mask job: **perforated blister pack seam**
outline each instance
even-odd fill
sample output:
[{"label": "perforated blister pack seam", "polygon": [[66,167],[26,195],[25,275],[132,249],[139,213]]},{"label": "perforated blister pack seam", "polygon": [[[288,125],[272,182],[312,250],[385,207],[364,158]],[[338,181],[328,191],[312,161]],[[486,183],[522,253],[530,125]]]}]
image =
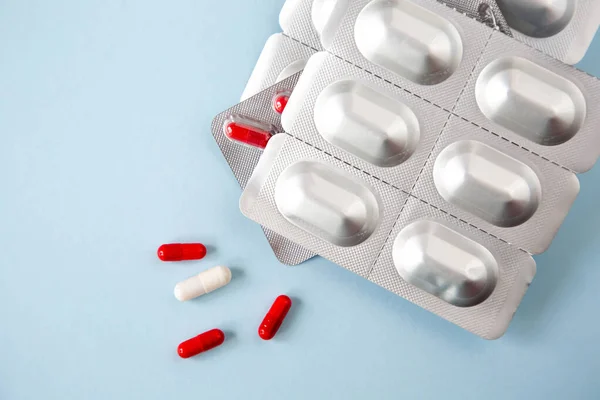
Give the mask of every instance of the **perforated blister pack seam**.
[{"label": "perforated blister pack seam", "polygon": [[[365,278],[371,261],[378,247],[374,245],[382,241],[387,233],[407,194],[381,182],[377,179],[363,175],[361,171],[346,162],[336,159],[313,146],[286,134],[279,135],[270,142],[253,176],[240,200],[240,209],[248,217],[282,234],[318,254]],[[325,239],[322,235],[311,232],[290,221],[281,207],[281,202],[276,199],[276,192],[280,176],[297,167],[304,168],[303,165],[309,165],[315,168],[319,166],[329,171],[340,171],[331,179],[342,180],[348,184],[361,187],[369,195],[377,217],[370,220],[372,223],[368,233],[360,232],[357,242],[352,239],[353,235],[343,236],[343,240],[349,239],[354,241],[345,244]],[[284,204],[291,204],[309,198],[299,192],[284,190],[290,195]],[[317,178],[316,182],[334,182],[326,179]],[[345,192],[337,192],[342,197]]]},{"label": "perforated blister pack seam", "polygon": [[528,251],[509,242],[475,225],[466,220],[455,215],[439,207],[413,195],[408,191],[402,189],[352,164],[345,160],[333,155],[330,153],[307,141],[287,132],[283,133],[298,141],[350,167],[406,195],[410,198],[418,200],[434,209],[447,215],[461,223],[465,224],[493,238],[511,246],[525,253],[530,254]]},{"label": "perforated blister pack seam", "polygon": [[[565,58],[570,51],[575,37],[581,33],[581,26],[585,21],[580,21],[575,25],[579,26],[570,33],[572,36],[570,43],[563,38],[556,40],[556,35],[561,36],[566,33],[565,29],[570,29],[573,21],[569,21],[566,28],[552,35],[547,37],[533,37],[526,34],[522,33],[517,29],[511,28],[498,4],[493,4],[492,9],[498,12],[493,14],[495,18],[502,18],[498,23],[502,32],[530,48],[545,55],[549,56],[562,62],[566,62]],[[449,4],[443,0],[436,0],[441,4],[445,5],[449,8],[459,12],[456,8],[454,4]],[[584,9],[581,13],[585,15],[585,11],[589,11],[589,7],[593,0],[581,0],[581,2],[586,2]],[[461,12],[464,16],[480,21],[480,19]],[[570,65],[574,64],[574,60],[567,63]],[[537,42],[538,48],[533,44]],[[584,70],[580,72],[588,74]],[[582,5],[578,4],[575,6],[579,7]],[[588,43],[585,47],[590,47]],[[469,0],[463,0],[464,3]]]},{"label": "perforated blister pack seam", "polygon": [[[429,161],[425,166],[424,179],[420,180],[411,194],[456,215],[460,218],[468,218],[478,227],[515,245],[532,254],[539,254],[545,251],[550,244],[579,192],[579,181],[573,173],[557,167],[521,150],[512,151],[509,144],[492,135],[481,135],[476,128],[460,119],[452,117],[447,129],[442,135]],[[468,166],[478,165],[477,171],[501,167],[519,176],[506,185],[506,192],[494,187],[492,182],[488,182],[489,191],[496,194],[490,198],[481,193],[474,195],[471,191],[459,192],[453,185],[457,170],[457,161],[462,167],[458,175],[466,177],[463,182],[474,182],[467,177],[476,176],[478,172]],[[511,194],[510,188],[517,188],[520,184],[526,186],[528,195],[525,200]],[[517,213],[504,213],[502,206],[508,204],[521,204]],[[468,165],[460,163],[466,153],[470,156]],[[499,172],[495,177],[499,182],[507,177]]]},{"label": "perforated blister pack seam", "polygon": [[[519,251],[515,248],[463,225],[458,225],[440,210],[432,210],[427,203],[411,196],[399,220],[399,226],[392,231],[392,236],[396,237],[396,241],[387,243],[382,256],[369,275],[369,280],[390,291],[466,329],[487,339],[495,339],[504,332],[535,273],[535,263],[528,253]],[[401,265],[394,254],[397,250],[396,242],[401,235],[415,223],[427,223],[431,221],[447,225],[454,231],[471,239],[488,249],[498,263],[498,279],[489,297],[482,303],[459,308],[453,303],[407,281],[400,273]]]},{"label": "perforated blister pack seam", "polygon": [[[531,44],[521,40],[511,35],[507,35],[516,41],[526,46],[532,50],[544,56],[547,56],[557,60],[561,62],[563,61],[559,59],[552,54],[548,54],[540,49],[535,47]],[[442,0],[435,0],[440,4],[441,4],[454,11],[468,18],[478,22],[483,22],[467,14],[459,11],[454,7],[448,4]],[[573,65],[570,65],[573,69],[585,74],[594,79],[599,81],[599,78]]]},{"label": "perforated blister pack seam", "polygon": [[[429,104],[469,123],[488,133],[492,134],[512,144],[513,145],[531,153],[559,167],[571,172],[576,172],[544,156],[533,151],[528,148],[478,124],[467,119],[457,114],[452,110],[439,105],[436,103],[406,89],[374,73],[367,69],[353,63],[333,53],[328,52],[328,53],[344,62],[349,64],[372,75],[377,78]],[[309,48],[314,49],[310,46],[295,38],[285,35],[289,38]],[[458,100],[454,105],[458,104]],[[466,84],[463,90],[466,89]],[[493,35],[493,32],[490,37]]]},{"label": "perforated blister pack seam", "polygon": [[469,75],[453,106],[452,111],[450,111],[445,123],[437,137],[432,148],[415,181],[409,193],[409,197],[405,202],[398,217],[391,230],[390,233],[384,242],[381,249],[373,263],[369,271],[369,275],[377,263],[397,223],[400,218],[409,198],[413,196],[413,193],[425,169],[428,164],[432,154],[433,154],[438,143],[449,123],[453,112],[473,76],[473,74],[477,67],[481,58],[491,39],[492,35],[491,32],[484,46]]},{"label": "perforated blister pack seam", "polygon": [[[537,141],[521,133],[514,135],[507,134],[491,121],[484,122],[472,119],[462,113],[461,108],[451,111],[451,104],[444,104],[444,100],[429,100],[435,96],[428,86],[417,85],[394,72],[368,60],[364,60],[357,52],[354,42],[347,39],[348,30],[355,21],[357,14],[366,2],[361,0],[348,2],[348,10],[343,11],[345,16],[338,30],[337,37],[331,46],[325,46],[328,52],[350,64],[369,73],[446,112],[452,112],[454,116],[465,119],[484,131],[506,139],[514,145],[565,169],[578,173],[587,171],[597,158],[597,154],[584,150],[595,148],[589,137],[589,132],[580,132],[574,139],[555,147],[546,145],[541,147]],[[541,69],[549,71],[575,83],[583,93],[592,93],[599,90],[598,78],[563,63],[521,41],[510,38],[496,30],[485,27],[471,16],[458,12],[453,8],[435,1],[411,0],[416,6],[423,7],[452,23],[462,31],[461,36],[466,32],[468,41],[474,46],[474,38],[481,37],[480,26],[482,31],[488,29],[497,34],[493,41],[498,42],[498,37],[504,37],[507,48],[506,57],[512,56],[512,47],[516,53],[531,49],[537,50],[528,54]],[[301,26],[291,31],[293,39],[303,44],[304,30]],[[456,79],[450,84],[443,86],[448,89],[457,88],[460,82],[462,87],[462,74],[460,79]],[[449,74],[448,83],[457,73]],[[308,5],[310,1],[297,0]],[[597,107],[593,108],[594,113],[598,113]],[[478,32],[475,36],[467,33]],[[365,69],[361,64],[369,65]],[[588,80],[590,77],[594,78],[592,82]],[[586,130],[587,122],[582,129]],[[597,103],[593,100],[589,105]],[[590,87],[594,90],[586,90]]]},{"label": "perforated blister pack seam", "polygon": [[[345,159],[338,157],[323,149],[306,139],[299,137],[293,133],[286,132],[291,136],[304,143],[342,162],[369,176],[373,177],[394,188],[410,195],[409,196],[417,198],[434,208],[439,210],[439,207],[430,203],[414,194],[414,190],[420,177],[428,163],[429,159],[433,153],[435,146],[445,130],[450,120],[455,114],[450,110],[444,110],[449,114],[442,129],[436,136],[436,140],[421,168],[417,178],[413,184],[411,190],[407,191],[400,188],[392,183],[349,162]],[[454,108],[459,103],[461,98],[473,77],[473,73],[477,68],[488,44],[489,44],[493,33],[492,31],[488,38],[472,68],[468,77],[464,84],[459,96],[455,101]],[[522,251],[529,253],[527,250],[508,241],[468,221],[440,208],[442,212],[446,213],[457,220],[477,229],[505,243],[508,243]],[[347,63],[347,61],[335,55],[328,53],[335,58]],[[358,67],[363,71],[365,69]],[[348,63],[353,66],[355,64]]]},{"label": "perforated blister pack seam", "polygon": [[[416,181],[411,190],[405,190],[383,179],[378,176],[368,172],[342,158],[338,157],[308,141],[293,134],[287,133],[287,135],[308,146],[356,170],[369,177],[381,182],[386,185],[409,196],[422,202],[432,208],[447,215],[455,220],[472,228],[476,229],[489,236],[506,244],[510,245],[527,254],[534,254],[526,248],[517,245],[513,242],[497,235],[483,228],[479,224],[475,224],[463,215],[463,216],[458,215],[447,209],[443,208],[439,205],[426,200],[415,192],[418,182]],[[419,177],[422,176],[423,171],[428,168],[431,155],[439,151],[435,145],[430,153],[428,161],[426,162],[420,172]],[[450,118],[444,127],[437,139],[438,142],[444,134],[448,124],[453,117],[450,114]],[[385,242],[379,252],[378,258],[385,246]],[[492,139],[485,139],[483,142],[484,144]],[[398,220],[395,220],[393,227],[397,224]],[[450,208],[455,207],[449,204]],[[390,239],[387,236],[386,242]],[[544,185],[549,182],[544,181]],[[376,259],[374,264],[378,261]],[[567,172],[572,175],[568,170]]]},{"label": "perforated blister pack seam", "polygon": [[[444,110],[448,115],[443,127],[436,135],[436,140],[421,168],[417,178],[414,182],[411,189],[407,191],[380,177],[361,168],[356,165],[325,150],[311,142],[292,133],[286,131],[286,134],[303,143],[351,167],[356,170],[412,197],[413,197],[461,222],[486,234],[500,241],[510,245],[526,253],[530,254],[527,250],[508,241],[458,216],[420,198],[413,193],[420,177],[428,163],[431,156],[435,150],[436,145],[447,127],[450,120],[454,115],[451,110]],[[483,49],[471,70],[469,77],[464,85],[465,89],[469,85],[470,81],[473,77],[472,72],[476,70],[481,57],[484,53]],[[491,39],[491,34],[487,40],[485,48]],[[460,95],[456,100],[455,105],[460,102]],[[335,58],[345,62],[346,61],[332,54]],[[464,90],[460,91],[462,97]]]},{"label": "perforated blister pack seam", "polygon": [[[507,142],[567,171],[572,172],[572,170],[528,148],[466,118],[456,113],[456,108],[469,84],[473,78],[473,73],[476,69],[489,44],[491,39],[496,31],[492,30],[472,69],[456,100],[450,109],[437,104],[420,95],[398,85],[372,72],[337,55],[330,52],[333,56],[354,67],[372,75],[376,78],[384,81],[426,103],[432,105],[449,114],[440,133],[437,137],[433,147],[419,173],[410,190],[406,191],[399,188],[392,183],[378,177],[356,166],[352,166],[366,174],[375,178],[390,186],[409,194],[412,197],[418,198],[413,192],[425,168],[428,163],[434,148],[435,148],[442,134],[447,128],[449,122],[452,117],[458,118]],[[454,218],[478,229],[493,237],[506,243],[512,243],[501,238],[464,220],[457,216],[450,214]],[[288,38],[315,52],[319,49],[308,45],[297,39],[284,34]],[[532,48],[543,55],[547,56],[542,52],[526,43],[522,43],[529,48]],[[456,9],[443,2],[440,3],[458,13]],[[477,21],[477,19],[459,12],[462,15]],[[436,206],[425,201],[426,200],[418,199],[424,201],[432,207],[436,208]],[[335,158],[341,160],[325,151],[321,150]],[[517,246],[522,252],[527,250]],[[302,141],[301,138],[295,138]],[[352,164],[342,161],[350,165]],[[318,149],[318,146],[313,146]]]},{"label": "perforated blister pack seam", "polygon": [[[511,36],[510,37],[514,40],[526,46],[537,53],[544,56],[550,57],[562,63],[562,61],[551,54],[546,53],[540,49],[537,48],[528,43]],[[460,12],[454,7],[442,0],[436,0],[438,3],[443,5],[451,10],[460,14],[479,23],[483,22],[480,19],[473,17],[465,13]],[[580,69],[574,65],[570,65],[570,67],[577,71],[587,75],[592,78],[596,80],[600,80],[598,77],[593,75],[586,71]],[[291,37],[291,38],[316,51],[322,51],[322,49],[317,49],[314,47],[307,44],[296,38]],[[285,31],[283,33],[287,35]]]},{"label": "perforated blister pack seam", "polygon": [[[280,140],[271,150],[277,157],[269,156],[268,168],[257,167],[268,176],[248,186],[256,188],[251,190],[247,199],[240,200],[240,207],[246,216],[287,235],[341,266],[417,304],[486,339],[495,339],[503,334],[535,273],[535,263],[529,254],[491,236],[474,226],[457,223],[454,216],[416,197],[407,197],[407,193],[396,188],[385,190],[385,186],[374,184],[376,178],[370,177],[360,180],[383,199],[380,206],[384,213],[381,217],[381,224],[364,243],[342,248],[302,228],[283,215],[280,200],[276,200],[278,187],[283,183],[290,182],[288,172],[304,162],[326,165],[337,171],[354,171],[353,176],[360,177],[364,172],[342,160],[338,159],[296,137],[286,134],[290,141]],[[403,219],[402,229],[408,227],[407,219],[414,221],[442,221],[446,217],[446,226],[451,230],[470,239],[492,253],[497,263],[498,281],[492,287],[488,300],[468,306],[460,307],[410,284],[399,276],[390,260],[391,248],[387,245],[385,269],[374,275],[371,266],[366,271],[364,261],[379,258],[379,247],[384,239],[395,232],[398,220]],[[422,216],[415,219],[414,204],[424,204],[427,208]],[[397,292],[393,286],[400,282],[411,287],[410,292]],[[405,211],[405,204],[413,203],[409,215]],[[403,201],[402,212],[396,205],[398,200]],[[392,215],[394,222],[393,228],[390,222]]]},{"label": "perforated blister pack seam", "polygon": [[[571,194],[567,193],[573,188],[572,181],[568,181],[567,191],[559,197],[550,196],[550,199],[557,199],[556,204],[552,200],[543,203],[541,208],[535,212],[532,220],[523,227],[507,230],[502,226],[495,226],[475,215],[465,215],[465,210],[457,209],[455,205],[450,202],[435,204],[422,197],[423,189],[418,193],[414,193],[424,169],[428,166],[432,153],[427,153],[427,158],[421,165],[420,171],[410,190],[406,187],[400,187],[378,175],[378,171],[368,171],[353,162],[360,161],[352,153],[342,152],[341,158],[325,150],[326,154],[332,155],[335,159],[342,159],[348,164],[359,170],[409,194],[413,197],[423,200],[433,207],[437,208],[441,207],[453,217],[469,225],[477,228],[489,235],[530,254],[538,254],[544,251],[556,232],[555,227],[560,226],[565,215],[572,203],[573,196],[577,195],[578,189],[572,189]],[[330,82],[341,82],[354,79],[358,82],[362,80],[361,75],[347,72],[342,67],[328,61],[328,57],[316,56],[305,74],[306,83],[300,84],[303,88],[298,93],[300,99],[292,101],[296,110],[299,104],[301,108],[310,110],[314,107],[315,93],[319,94],[324,86],[329,88]],[[300,120],[298,127],[294,122],[288,122],[285,129],[297,138],[323,151],[313,140],[330,147],[330,151],[339,150],[336,146],[324,142],[322,136],[306,133],[314,131],[315,127],[304,124],[302,120],[313,116],[305,111],[299,112],[294,111],[288,119],[292,121]],[[464,93],[474,79],[473,75],[481,63],[481,58],[485,53],[493,35],[490,35],[482,48],[479,56],[470,69],[468,77],[454,103],[453,107],[460,103]],[[440,133],[435,135],[436,140],[432,148],[433,152],[441,136],[448,127],[449,118],[456,118],[471,125],[477,127],[464,118],[457,117],[453,109],[447,110],[444,126]],[[540,215],[547,215],[548,209],[553,204],[558,205],[557,216],[553,221],[542,222]],[[543,227],[551,228],[533,240],[531,235],[525,235],[521,233],[532,227]],[[551,165],[572,175],[571,171],[556,164],[543,160],[544,164]],[[354,69],[353,65],[336,56],[329,53],[331,59],[338,60]],[[490,138],[494,137],[498,139],[498,135],[485,135],[479,139],[485,143]],[[527,151],[533,158],[542,160],[532,152]],[[339,73],[329,73],[331,69],[339,70]],[[301,137],[297,136],[295,128],[299,128],[298,133]],[[511,152],[504,149],[505,154],[511,154]],[[548,189],[547,183],[541,186]],[[507,140],[502,140],[507,143],[512,143]],[[358,70],[364,71],[364,69],[356,68]],[[300,100],[306,97],[308,100]],[[545,171],[542,177],[546,177]],[[336,151],[339,155],[341,151]],[[348,162],[348,158],[353,161]]]},{"label": "perforated blister pack seam", "polygon": [[[348,151],[348,157],[344,152],[340,153],[328,144],[335,145],[332,141],[322,137],[330,143],[326,144],[317,135],[307,135],[300,129],[290,128],[284,122],[283,126],[290,131],[285,134],[302,145],[293,146],[287,141],[284,148],[280,147],[277,154],[277,160],[273,162],[274,167],[268,171],[268,181],[264,181],[259,185],[255,183],[255,187],[260,187],[260,192],[256,192],[256,200],[252,202],[248,201],[242,210],[253,210],[245,214],[256,221],[268,226],[285,235],[295,242],[300,243],[319,254],[397,294],[475,333],[487,338],[494,338],[504,331],[535,272],[535,264],[528,249],[520,246],[521,242],[515,244],[510,237],[505,237],[506,231],[484,229],[487,225],[481,223],[481,214],[475,213],[470,213],[465,209],[457,209],[452,201],[445,199],[447,203],[440,202],[437,198],[429,196],[432,174],[431,168],[437,166],[432,162],[437,160],[438,156],[452,144],[470,139],[483,145],[490,143],[488,147],[496,150],[500,154],[510,157],[527,167],[541,167],[533,172],[537,174],[539,170],[545,175],[548,166],[557,167],[551,171],[557,172],[557,168],[572,174],[571,170],[560,163],[545,157],[530,149],[492,130],[487,127],[460,115],[463,97],[471,101],[472,94],[470,88],[475,82],[474,76],[481,76],[478,70],[481,65],[485,66],[498,55],[492,51],[486,55],[492,41],[497,31],[491,30],[482,48],[476,46],[477,52],[471,50],[469,55],[478,54],[477,58],[472,66],[473,58],[469,58],[462,69],[459,80],[462,84],[459,91],[455,80],[452,96],[453,104],[448,99],[442,100],[443,106],[431,102],[421,91],[413,92],[394,83],[395,78],[384,74],[389,80],[344,58],[328,50],[333,60],[340,60],[338,67],[347,72],[347,68],[342,68],[344,63],[373,76],[375,79],[368,78],[369,83],[377,80],[386,82],[409,96],[403,96],[406,102],[410,95],[437,108],[445,113],[438,112],[440,117],[446,117],[440,129],[443,120],[438,119],[439,124],[433,130],[430,124],[422,132],[430,132],[427,140],[435,139],[432,147],[421,145],[429,151],[419,153],[428,155],[421,166],[412,186],[399,187],[393,182],[388,181],[390,175],[379,175],[380,171],[374,171],[367,166],[361,167],[361,162],[354,156],[361,157]],[[468,271],[457,267],[459,263],[464,267],[470,263],[456,254],[455,265],[441,263],[438,267],[434,261],[431,269],[440,268],[436,271],[441,274],[434,280],[441,279],[438,288],[441,293],[415,283],[412,277],[406,277],[406,271],[411,262],[416,262],[413,257],[406,257],[407,261],[401,261],[406,258],[402,256],[397,260],[398,254],[416,255],[416,253],[397,253],[397,248],[406,244],[398,244],[401,234],[418,236],[418,232],[407,229],[408,223],[418,217],[417,221],[422,220],[444,220],[449,228],[457,233],[461,233],[480,245],[498,255],[498,262],[502,274],[498,285],[493,288],[493,295],[487,303],[474,303],[453,308],[457,304],[450,301],[444,292],[445,283],[444,273],[452,271],[467,274]],[[291,171],[298,171],[298,166],[316,160],[325,165],[356,176],[366,175],[364,181],[369,184],[375,195],[385,196],[384,202],[380,204],[380,210],[386,210],[378,213],[378,225],[367,237],[369,245],[353,244],[340,244],[335,240],[329,240],[322,236],[320,232],[327,231],[331,225],[332,236],[338,233],[341,237],[355,227],[349,227],[344,232],[334,217],[329,225],[314,219],[320,217],[322,221],[327,214],[311,214],[310,207],[319,206],[319,196],[306,198],[317,202],[297,202],[298,194],[307,195],[307,192],[299,192],[289,191],[290,186],[286,184],[288,196],[284,199],[291,199],[292,208],[297,207],[298,214],[290,214],[288,206],[281,208],[279,204],[287,204],[286,200],[281,202],[277,193],[281,182],[286,183]],[[340,223],[359,226],[361,220],[354,221],[353,218],[362,218],[360,207],[342,215]],[[457,129],[455,122],[461,122],[463,130],[468,131],[470,126],[475,127],[478,133],[481,129],[486,133],[478,138],[476,132],[464,137],[458,136],[453,136],[453,129]],[[567,71],[543,60],[538,60],[538,65],[550,65],[549,70],[553,69],[562,71],[562,76],[569,76],[579,85],[587,81],[578,76],[571,76]],[[322,84],[329,82],[338,82],[334,80],[326,81],[333,75],[324,73],[325,78],[317,82],[315,90],[311,88],[311,92],[306,104],[310,107],[314,99],[314,92],[318,94]],[[319,192],[326,193],[322,205],[328,205],[328,199],[336,199],[335,191],[313,182],[315,188],[326,189]],[[301,224],[302,216],[311,216],[305,219],[305,223],[313,223],[316,230]],[[356,205],[340,194],[343,199],[338,205]],[[439,248],[427,254],[446,254],[446,250]],[[338,188],[347,187],[350,193],[353,189],[351,184],[346,185],[339,183]],[[305,97],[299,93],[309,92],[304,89],[298,89],[298,99]],[[505,171],[509,171],[510,164],[497,163],[496,166],[506,166]],[[517,51],[510,53],[502,56],[519,56]],[[419,191],[421,180],[426,191]],[[464,279],[470,282],[473,277],[464,275]],[[519,154],[515,151],[509,150],[513,146],[517,146]],[[294,113],[290,111],[290,120],[295,120]],[[409,100],[409,104],[414,106],[418,101]],[[275,152],[278,147],[273,145],[271,155]],[[310,187],[310,181],[296,182],[303,183]],[[289,38],[305,46],[300,40]],[[317,129],[318,133],[324,136],[323,130]],[[390,198],[396,199],[396,203],[390,203]],[[512,225],[496,225],[500,227],[509,227]],[[347,78],[343,74],[339,74],[339,78]],[[490,193],[494,194],[495,188],[491,188]],[[305,74],[310,75],[308,66]],[[309,127],[300,123],[299,127]],[[582,139],[579,143],[589,143]],[[469,91],[469,95],[465,96],[465,91]],[[306,112],[300,120],[306,118]],[[316,151],[307,151],[311,147]],[[501,237],[493,232],[500,232]],[[396,235],[396,240],[389,240]],[[430,282],[435,285],[433,277]],[[401,289],[394,288],[399,284]],[[495,45],[502,41],[494,41]],[[375,180],[382,184],[374,184]],[[391,188],[386,191],[384,186]],[[299,179],[299,174],[293,176]],[[326,181],[324,182],[335,182],[335,180]],[[480,262],[486,258],[479,258]],[[459,307],[473,307],[468,309]],[[420,264],[425,265],[422,259]],[[399,93],[394,89],[394,94]],[[523,199],[519,197],[515,201]],[[424,204],[419,208],[418,204]],[[561,76],[560,72],[555,74]],[[317,156],[323,154],[322,158]],[[542,218],[545,214],[541,212]],[[441,197],[445,196],[440,192]],[[506,192],[496,192],[502,194]]]},{"label": "perforated blister pack seam", "polygon": [[311,143],[288,132],[284,132],[285,134],[298,141],[317,150],[334,159],[382,183],[409,196],[408,198],[413,198],[420,201],[434,209],[443,213],[463,224],[475,229],[493,238],[511,246],[523,252],[531,255],[532,253],[523,248],[496,235],[476,225],[471,222],[452,213],[413,194],[413,192],[417,182],[410,191],[404,190],[381,178],[368,172],[345,160],[332,154],[321,148]]}]

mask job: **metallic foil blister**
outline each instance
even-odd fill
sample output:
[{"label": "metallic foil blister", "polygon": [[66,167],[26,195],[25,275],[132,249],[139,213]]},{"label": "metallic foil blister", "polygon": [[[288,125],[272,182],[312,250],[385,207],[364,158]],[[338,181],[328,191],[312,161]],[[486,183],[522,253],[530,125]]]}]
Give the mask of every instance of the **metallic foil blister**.
[{"label": "metallic foil blister", "polygon": [[493,339],[502,335],[535,273],[535,263],[529,254],[470,225],[453,216],[369,175],[290,135],[282,134],[271,139],[240,200],[240,208],[247,217],[349,270],[386,288],[484,338]]},{"label": "metallic foil blister", "polygon": [[333,2],[328,10],[326,27],[321,36],[327,51],[389,84],[397,87],[433,105],[476,124],[484,131],[503,137],[550,161],[577,172],[585,172],[593,166],[600,154],[600,135],[594,134],[598,127],[600,82],[595,78],[538,51],[525,44],[489,28],[439,3],[428,0],[350,0]]},{"label": "metallic foil blister", "polygon": [[[280,26],[285,34],[300,40],[308,46],[318,51],[328,47],[330,38],[334,32],[335,24],[331,24],[332,20],[339,20],[342,16],[344,10],[353,0],[287,0],[284,5],[280,14]],[[443,5],[511,36],[511,30],[495,0],[438,0]]]},{"label": "metallic foil blister", "polygon": [[472,226],[460,221],[446,212],[433,207],[411,196],[405,206],[368,278],[372,282],[412,302],[485,339],[496,339],[504,334],[536,272],[536,263],[529,254],[491,236]]},{"label": "metallic foil blister", "polygon": [[584,56],[592,41],[600,23],[600,1],[593,0],[497,0],[498,5],[512,30],[515,38],[557,59],[569,64],[576,64]]},{"label": "metallic foil blister", "polygon": [[579,181],[572,172],[500,137],[378,79],[326,53],[319,53],[310,60],[282,117],[282,123],[285,131],[366,173],[424,200],[469,222],[493,235],[533,254],[544,252],[549,246],[570,209],[579,191]]},{"label": "metallic foil blister", "polygon": [[594,134],[600,125],[598,80],[432,0],[288,0],[282,14],[283,33],[317,51],[319,42],[327,52],[312,56],[281,120],[287,133],[272,138],[241,197],[240,208],[246,216],[308,251],[320,255],[484,338],[495,339],[504,333],[536,270],[531,254],[547,249],[578,193],[579,183],[574,173],[589,170],[600,154],[599,135]]},{"label": "metallic foil blister", "polygon": [[335,7],[327,21],[328,35],[320,36],[326,50],[388,82],[451,111],[459,98],[494,30],[440,3],[429,0],[351,0],[335,2]]},{"label": "metallic foil blister", "polygon": [[413,191],[412,195],[517,247],[534,254],[542,253],[548,248],[570,209],[579,191],[579,182],[576,175],[496,136],[483,133],[480,128],[457,117],[452,117],[429,159]]},{"label": "metallic foil blister", "polygon": [[320,52],[311,58],[288,103],[282,118],[282,126],[286,132],[303,140],[402,190],[410,190],[448,119],[450,114],[397,87],[388,84],[368,73],[353,66],[326,52]]},{"label": "metallic foil blister", "polygon": [[600,81],[596,78],[530,48],[499,33],[495,33],[476,68],[473,72],[474,78],[468,84],[454,113],[477,125],[485,132],[502,137],[546,159],[579,173],[591,169],[600,155],[600,136],[598,132],[600,125]]},{"label": "metallic foil blister", "polygon": [[312,251],[361,276],[366,277],[405,201],[407,194],[382,182],[304,142],[285,134],[275,135],[269,143],[240,199],[240,209],[247,217]]}]

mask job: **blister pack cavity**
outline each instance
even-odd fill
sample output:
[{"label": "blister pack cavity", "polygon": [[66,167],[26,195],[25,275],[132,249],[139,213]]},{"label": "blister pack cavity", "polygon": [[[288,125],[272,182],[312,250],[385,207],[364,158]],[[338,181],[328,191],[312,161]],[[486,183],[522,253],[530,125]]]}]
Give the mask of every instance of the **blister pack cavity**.
[{"label": "blister pack cavity", "polygon": [[592,41],[600,23],[600,2],[593,0],[497,0],[498,5],[517,39],[557,59],[569,64],[574,64],[580,61],[585,54]]},{"label": "blister pack cavity", "polygon": [[572,172],[469,122],[448,110],[436,106],[347,63],[328,53],[319,53],[311,58],[283,114],[282,125],[286,132],[384,182],[430,203],[482,229],[491,235],[534,254],[541,253],[548,248],[579,192],[579,181]]},{"label": "blister pack cavity", "polygon": [[[214,138],[240,186],[244,189],[263,153],[263,149],[230,139],[226,132],[229,121],[241,121],[241,126],[248,121],[254,126],[268,126],[271,134],[276,134],[283,131],[281,124],[281,115],[274,110],[273,101],[279,94],[292,92],[301,74],[297,73],[216,116],[213,120],[211,130]],[[267,229],[263,228],[266,237],[277,258],[283,263],[289,265],[298,265],[315,255],[299,245],[276,233]]]},{"label": "blister pack cavity", "polygon": [[240,200],[240,208],[247,217],[289,238],[295,242],[351,271],[384,287],[476,334],[488,339],[495,339],[503,334],[535,273],[535,263],[529,254],[476,228],[445,212],[348,164],[305,142],[283,133],[270,142]]}]

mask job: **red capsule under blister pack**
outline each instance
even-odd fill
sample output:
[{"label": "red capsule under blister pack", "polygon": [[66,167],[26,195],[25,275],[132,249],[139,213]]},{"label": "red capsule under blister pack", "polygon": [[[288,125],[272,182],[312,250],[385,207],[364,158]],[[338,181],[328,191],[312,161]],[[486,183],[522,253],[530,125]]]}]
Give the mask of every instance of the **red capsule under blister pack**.
[{"label": "red capsule under blister pack", "polygon": [[281,91],[276,94],[273,99],[273,108],[277,113],[281,114],[283,113],[291,95],[291,92],[287,91]]},{"label": "red capsule under blister pack", "polygon": [[172,261],[176,261],[199,260],[205,257],[207,251],[205,246],[200,243],[173,243],[171,244],[164,244],[159,247],[157,253],[159,259],[166,262]]},{"label": "red capsule under blister pack", "polygon": [[273,126],[269,124],[247,117],[233,115],[224,121],[224,133],[230,140],[254,147],[264,149],[268,142],[275,132]]},{"label": "red capsule under blister pack", "polygon": [[212,349],[221,345],[225,339],[224,333],[219,329],[212,329],[197,336],[183,342],[179,345],[177,350],[178,354],[181,358],[189,358]]},{"label": "red capsule under blister pack", "polygon": [[259,336],[264,340],[270,340],[275,336],[289,311],[293,302],[287,295],[279,295],[276,299],[264,318],[258,330]]}]

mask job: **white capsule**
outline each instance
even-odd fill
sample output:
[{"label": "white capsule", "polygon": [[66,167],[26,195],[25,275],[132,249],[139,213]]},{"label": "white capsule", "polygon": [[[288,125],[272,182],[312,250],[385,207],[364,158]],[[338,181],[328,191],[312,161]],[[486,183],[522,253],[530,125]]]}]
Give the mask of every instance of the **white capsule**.
[{"label": "white capsule", "polygon": [[180,301],[187,301],[211,292],[228,284],[231,280],[231,272],[229,268],[224,266],[216,266],[177,284],[174,290],[174,296]]}]

